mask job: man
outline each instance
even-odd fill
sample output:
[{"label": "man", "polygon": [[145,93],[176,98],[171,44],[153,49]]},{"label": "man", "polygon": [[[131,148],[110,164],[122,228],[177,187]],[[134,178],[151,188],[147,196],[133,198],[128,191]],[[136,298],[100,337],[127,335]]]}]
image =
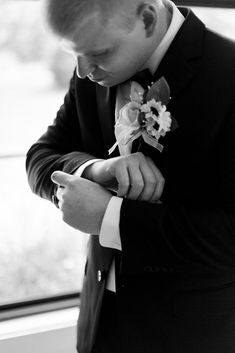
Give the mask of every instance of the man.
[{"label": "man", "polygon": [[[49,200],[57,199],[64,221],[77,229],[91,234],[79,315],[77,348],[79,353],[117,352],[134,353],[235,353],[235,119],[235,43],[205,28],[204,24],[189,9],[176,7],[172,2],[159,0],[47,0],[47,11],[49,22],[54,31],[68,42],[77,58],[77,66],[69,90],[53,124],[41,138],[32,146],[27,155],[27,171],[32,191]],[[147,94],[151,89],[152,82],[162,83],[169,96],[167,109],[171,114],[171,128],[158,141],[165,146],[161,152],[141,136],[125,144],[119,143],[120,156],[117,149],[108,156],[108,150],[115,144],[114,125],[118,123],[130,99],[130,87],[138,87],[138,94]],[[147,83],[133,75],[146,69],[150,71]],[[138,119],[134,121],[141,132],[145,131],[142,123]],[[140,86],[132,86],[133,82],[139,82]]]}]

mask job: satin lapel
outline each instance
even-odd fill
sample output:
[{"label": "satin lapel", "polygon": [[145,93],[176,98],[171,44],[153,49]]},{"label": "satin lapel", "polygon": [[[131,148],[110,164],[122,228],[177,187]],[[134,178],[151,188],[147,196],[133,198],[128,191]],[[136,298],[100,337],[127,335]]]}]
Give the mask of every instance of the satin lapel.
[{"label": "satin lapel", "polygon": [[[108,157],[108,149],[110,149],[115,142],[114,128],[115,120],[115,106],[116,88],[110,88],[101,86],[97,84],[96,89],[98,114],[104,143],[107,153]],[[112,152],[112,157],[114,156],[116,151]]]},{"label": "satin lapel", "polygon": [[202,55],[202,48],[205,25],[196,17],[192,11],[181,7],[180,10],[184,16],[185,20],[160,64],[155,74],[155,80],[164,75],[169,85],[171,92],[171,97],[174,98],[180,93],[180,91],[186,87],[197,72],[198,68],[200,65],[200,58]]}]

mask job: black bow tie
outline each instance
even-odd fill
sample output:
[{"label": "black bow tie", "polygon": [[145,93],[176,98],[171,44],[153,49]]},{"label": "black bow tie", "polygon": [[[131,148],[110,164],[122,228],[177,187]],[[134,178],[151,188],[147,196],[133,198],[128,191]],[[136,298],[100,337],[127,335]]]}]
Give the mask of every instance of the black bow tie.
[{"label": "black bow tie", "polygon": [[149,69],[145,69],[141,71],[136,73],[135,75],[130,78],[131,81],[135,81],[139,83],[142,87],[146,89],[149,85],[150,87],[154,80],[154,78]]}]

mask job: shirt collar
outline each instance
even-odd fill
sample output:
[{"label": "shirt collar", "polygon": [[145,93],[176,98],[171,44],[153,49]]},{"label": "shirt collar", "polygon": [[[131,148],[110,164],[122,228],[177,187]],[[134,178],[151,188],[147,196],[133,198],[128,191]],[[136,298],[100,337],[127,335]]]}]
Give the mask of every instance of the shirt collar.
[{"label": "shirt collar", "polygon": [[184,17],[173,2],[168,0],[165,0],[165,3],[169,10],[172,14],[172,17],[170,25],[166,33],[158,46],[142,69],[147,68],[149,68],[150,72],[154,74],[158,67],[161,61],[172,42],[178,31],[183,23],[185,19]]}]

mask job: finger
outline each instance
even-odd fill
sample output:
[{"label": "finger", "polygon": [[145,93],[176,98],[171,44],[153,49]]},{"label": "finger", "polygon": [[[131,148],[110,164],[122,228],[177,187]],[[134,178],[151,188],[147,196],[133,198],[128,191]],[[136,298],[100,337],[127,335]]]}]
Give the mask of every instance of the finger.
[{"label": "finger", "polygon": [[156,201],[160,200],[161,197],[163,192],[165,183],[165,179],[162,177],[159,181],[157,185],[154,193],[150,201]]},{"label": "finger", "polygon": [[128,170],[130,182],[130,187],[128,192],[126,196],[128,197],[126,198],[133,200],[137,200],[141,194],[144,187],[144,182],[142,174],[138,166],[134,164],[135,165],[130,165],[128,166]]},{"label": "finger", "polygon": [[161,172],[156,166],[152,160],[152,159],[148,157],[147,160],[148,165],[149,165],[152,170],[153,174],[154,174],[157,181],[156,186],[155,184],[155,189],[151,198],[150,201],[156,201],[160,199],[164,190],[165,180]]},{"label": "finger", "polygon": [[67,173],[60,171],[56,171],[52,173],[51,178],[52,181],[59,186],[67,186],[69,182],[73,179],[73,176]]},{"label": "finger", "polygon": [[158,178],[155,174],[152,169],[147,162],[144,164],[140,165],[140,170],[143,178],[144,184],[144,186],[140,195],[139,196],[138,200],[143,201],[149,201],[151,200],[153,196],[158,183]]},{"label": "finger", "polygon": [[126,165],[125,167],[116,169],[116,173],[115,177],[117,181],[118,185],[118,189],[117,196],[120,197],[124,197],[127,195],[130,185],[129,175],[127,170]]},{"label": "finger", "polygon": [[65,188],[60,186],[57,188],[56,195],[57,199],[61,201],[62,199],[63,194],[65,189],[63,189]]}]

